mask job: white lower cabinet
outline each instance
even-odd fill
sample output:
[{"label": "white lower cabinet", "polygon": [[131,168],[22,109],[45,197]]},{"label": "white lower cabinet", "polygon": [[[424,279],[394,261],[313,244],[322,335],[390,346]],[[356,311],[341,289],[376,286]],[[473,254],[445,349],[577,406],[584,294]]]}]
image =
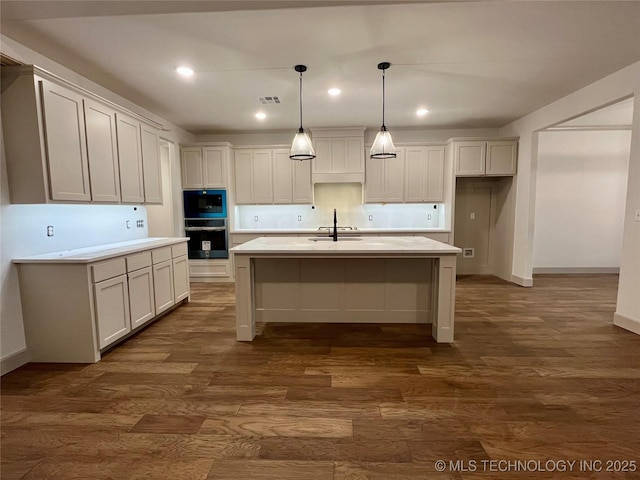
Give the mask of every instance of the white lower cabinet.
[{"label": "white lower cabinet", "polygon": [[176,303],[184,299],[189,297],[190,292],[189,279],[189,269],[187,256],[180,256],[180,257],[172,259],[173,265],[173,276],[174,298]]},{"label": "white lower cabinet", "polygon": [[151,266],[147,267],[128,273],[129,300],[131,324],[133,330],[155,317],[156,311],[155,312],[154,291],[153,272]]},{"label": "white lower cabinet", "polygon": [[131,331],[129,307],[129,299],[127,275],[122,275],[94,284],[95,314],[98,328],[99,342],[99,346],[101,349],[121,338]]},{"label": "white lower cabinet", "polygon": [[55,257],[54,261],[48,260],[38,261],[28,260],[23,262],[17,259],[26,342],[32,362],[88,363],[100,360],[103,351],[190,296],[187,268],[187,245],[185,241],[164,247],[143,250],[99,261],[82,263],[72,258],[68,261]]},{"label": "white lower cabinet", "polygon": [[156,312],[159,314],[169,309],[175,302],[174,296],[173,273],[173,267],[171,259],[154,265],[153,266],[154,288],[155,304]]}]

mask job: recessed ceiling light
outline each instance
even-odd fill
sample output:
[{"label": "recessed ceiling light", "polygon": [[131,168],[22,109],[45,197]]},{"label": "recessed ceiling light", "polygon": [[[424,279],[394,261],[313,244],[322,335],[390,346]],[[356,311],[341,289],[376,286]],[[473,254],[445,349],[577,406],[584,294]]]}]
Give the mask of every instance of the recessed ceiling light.
[{"label": "recessed ceiling light", "polygon": [[182,66],[181,66],[176,69],[177,73],[183,76],[188,77],[193,76],[194,72],[190,67]]},{"label": "recessed ceiling light", "polygon": [[266,118],[266,114],[263,112],[259,112],[255,114],[255,117],[260,120],[264,120]]},{"label": "recessed ceiling light", "polygon": [[429,112],[429,110],[424,108],[421,108],[417,110],[416,113],[418,116],[424,116],[428,114]]},{"label": "recessed ceiling light", "polygon": [[330,88],[328,91],[329,95],[334,96],[336,96],[340,94],[341,93],[341,89],[337,88]]}]

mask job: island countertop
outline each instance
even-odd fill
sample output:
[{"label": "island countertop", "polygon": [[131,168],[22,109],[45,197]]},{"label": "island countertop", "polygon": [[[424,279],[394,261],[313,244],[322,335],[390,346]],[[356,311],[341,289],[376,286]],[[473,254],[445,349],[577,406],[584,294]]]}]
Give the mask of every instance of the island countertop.
[{"label": "island countertop", "polygon": [[459,248],[427,238],[414,236],[372,237],[339,237],[337,242],[332,241],[331,237],[323,236],[321,237],[261,237],[232,248],[230,252],[239,255],[285,255],[346,256],[391,255],[395,256],[430,255],[437,256],[457,254],[461,252]]}]

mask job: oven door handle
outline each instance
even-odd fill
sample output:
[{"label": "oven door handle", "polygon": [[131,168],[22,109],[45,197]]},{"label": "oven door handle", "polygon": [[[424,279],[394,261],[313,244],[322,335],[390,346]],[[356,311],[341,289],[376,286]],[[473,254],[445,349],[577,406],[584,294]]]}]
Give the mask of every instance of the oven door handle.
[{"label": "oven door handle", "polygon": [[185,227],[185,231],[225,231],[227,227]]}]

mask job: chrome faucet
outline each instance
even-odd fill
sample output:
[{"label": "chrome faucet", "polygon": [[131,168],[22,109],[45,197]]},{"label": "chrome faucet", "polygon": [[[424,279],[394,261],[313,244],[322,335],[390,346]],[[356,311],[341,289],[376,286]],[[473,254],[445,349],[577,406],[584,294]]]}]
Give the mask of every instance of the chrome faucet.
[{"label": "chrome faucet", "polygon": [[336,243],[338,239],[337,226],[337,214],[336,209],[334,209],[333,226],[333,234],[332,234],[334,243],[335,241]]}]

